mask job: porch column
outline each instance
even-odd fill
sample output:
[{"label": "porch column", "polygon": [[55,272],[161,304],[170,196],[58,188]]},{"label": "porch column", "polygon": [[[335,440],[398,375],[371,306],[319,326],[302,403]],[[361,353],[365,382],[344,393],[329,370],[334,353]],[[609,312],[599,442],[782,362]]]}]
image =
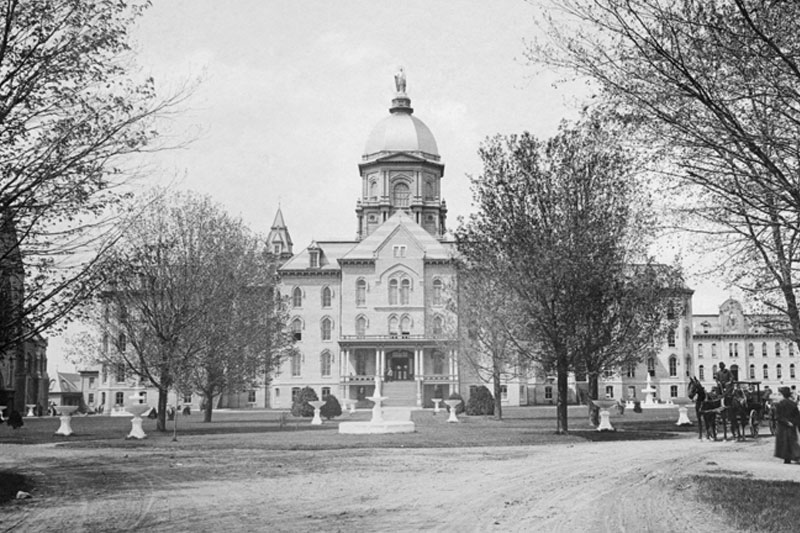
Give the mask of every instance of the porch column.
[{"label": "porch column", "polygon": [[339,369],[340,385],[341,389],[340,393],[343,399],[349,399],[349,385],[347,373],[347,367],[349,360],[349,349],[341,349],[339,357]]},{"label": "porch column", "polygon": [[457,387],[460,382],[459,363],[459,356],[457,348],[452,349],[453,355],[454,377],[454,381]]},{"label": "porch column", "polygon": [[420,348],[415,348],[415,354],[414,373],[416,384],[416,403],[417,407],[422,407],[423,397],[422,398],[423,367],[422,362],[423,350]]},{"label": "porch column", "polygon": [[384,349],[379,347],[376,351],[376,370],[375,381],[376,393],[380,390],[380,394],[383,394],[382,387],[382,383],[384,360]]}]

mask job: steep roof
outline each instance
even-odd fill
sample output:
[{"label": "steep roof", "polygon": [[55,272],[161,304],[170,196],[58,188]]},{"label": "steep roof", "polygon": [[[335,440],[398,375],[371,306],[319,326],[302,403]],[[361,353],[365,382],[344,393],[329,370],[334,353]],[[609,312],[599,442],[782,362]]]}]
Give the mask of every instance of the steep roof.
[{"label": "steep roof", "polygon": [[349,251],[342,259],[346,260],[358,260],[373,259],[383,243],[391,237],[394,233],[402,228],[408,232],[417,243],[423,251],[424,259],[435,260],[446,260],[451,259],[452,255],[446,246],[444,245],[418,224],[404,211],[399,210],[368,236]]}]

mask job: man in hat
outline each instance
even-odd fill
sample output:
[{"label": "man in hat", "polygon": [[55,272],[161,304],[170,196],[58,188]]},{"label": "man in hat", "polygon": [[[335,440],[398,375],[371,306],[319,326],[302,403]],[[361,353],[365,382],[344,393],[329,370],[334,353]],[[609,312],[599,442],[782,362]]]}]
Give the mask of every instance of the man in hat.
[{"label": "man in hat", "polygon": [[720,394],[727,396],[732,386],[733,378],[731,371],[727,369],[724,362],[719,362],[719,369],[715,376],[718,386]]},{"label": "man in hat", "polygon": [[792,460],[796,460],[800,461],[800,444],[798,444],[798,427],[800,427],[800,412],[796,404],[791,397],[791,388],[783,386],[778,389],[782,398],[775,406],[775,415],[777,423],[774,456],[784,459],[784,464],[789,464]]}]

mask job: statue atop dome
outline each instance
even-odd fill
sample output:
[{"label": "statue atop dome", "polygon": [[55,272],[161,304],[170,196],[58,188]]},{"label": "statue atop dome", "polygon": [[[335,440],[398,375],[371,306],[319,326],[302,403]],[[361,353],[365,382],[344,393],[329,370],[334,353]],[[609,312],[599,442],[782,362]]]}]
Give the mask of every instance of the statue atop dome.
[{"label": "statue atop dome", "polygon": [[403,66],[400,66],[398,72],[394,75],[396,89],[398,93],[405,94],[406,90],[406,77]]}]

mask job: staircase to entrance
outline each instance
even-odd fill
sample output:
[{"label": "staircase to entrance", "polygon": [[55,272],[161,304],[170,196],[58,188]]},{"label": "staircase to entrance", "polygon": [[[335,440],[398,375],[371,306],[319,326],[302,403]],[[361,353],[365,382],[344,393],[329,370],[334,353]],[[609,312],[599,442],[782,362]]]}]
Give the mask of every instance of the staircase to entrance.
[{"label": "staircase to entrance", "polygon": [[382,396],[388,397],[382,405],[394,407],[397,406],[412,407],[416,407],[416,383],[413,381],[389,381],[382,384]]}]

